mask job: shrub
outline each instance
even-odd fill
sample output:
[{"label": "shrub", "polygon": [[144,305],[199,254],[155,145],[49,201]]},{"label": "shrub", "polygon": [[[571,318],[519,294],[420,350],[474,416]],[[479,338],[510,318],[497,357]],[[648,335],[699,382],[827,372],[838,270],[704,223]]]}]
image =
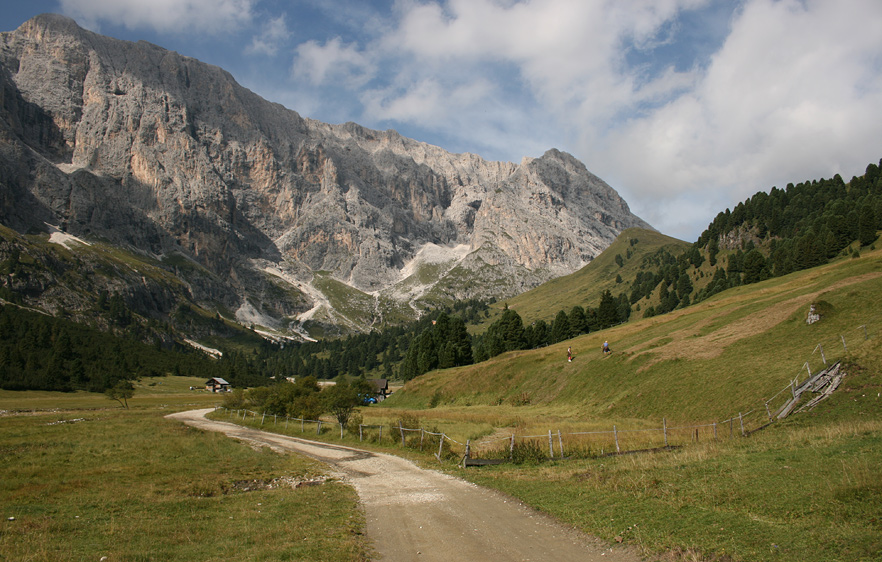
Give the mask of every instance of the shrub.
[{"label": "shrub", "polygon": [[516,442],[511,453],[512,462],[516,464],[537,464],[547,460],[547,452],[544,448],[541,443],[533,440]]}]

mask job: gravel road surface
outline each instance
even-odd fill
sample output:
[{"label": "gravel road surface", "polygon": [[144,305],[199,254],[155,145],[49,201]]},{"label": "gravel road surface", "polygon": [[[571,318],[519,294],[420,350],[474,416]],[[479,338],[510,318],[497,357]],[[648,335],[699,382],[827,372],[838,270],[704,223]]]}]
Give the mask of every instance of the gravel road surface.
[{"label": "gravel road surface", "polygon": [[641,557],[622,549],[611,549],[598,541],[524,505],[517,500],[439,472],[420,468],[412,462],[395,456],[280,435],[204,418],[211,409],[182,412],[166,416],[203,430],[220,432],[253,445],[268,446],[279,452],[296,452],[327,463],[335,474],[356,488],[366,516],[367,534],[378,560],[385,562],[438,561],[462,561],[637,562]]}]

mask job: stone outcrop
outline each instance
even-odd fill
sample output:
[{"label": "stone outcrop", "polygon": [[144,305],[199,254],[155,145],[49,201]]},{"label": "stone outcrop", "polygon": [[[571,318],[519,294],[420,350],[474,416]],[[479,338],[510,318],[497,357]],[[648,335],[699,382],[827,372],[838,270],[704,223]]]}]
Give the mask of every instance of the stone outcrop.
[{"label": "stone outcrop", "polygon": [[[632,213],[619,195],[572,156],[555,150],[519,163],[489,162],[473,154],[453,154],[389,131],[373,131],[352,123],[332,125],[307,119],[242,87],[226,71],[144,42],[132,43],[97,35],[58,15],[41,15],[0,36],[0,222],[22,232],[53,224],[76,236],[105,240],[159,258],[180,254],[217,277],[190,284],[194,300],[238,310],[246,305],[280,321],[314,308],[313,282],[316,272],[326,272],[355,291],[390,299],[420,298],[438,284],[445,298],[505,297],[581,267],[599,254],[625,227],[650,227]],[[451,250],[449,259],[439,259],[415,281],[417,255],[428,246]]]}]

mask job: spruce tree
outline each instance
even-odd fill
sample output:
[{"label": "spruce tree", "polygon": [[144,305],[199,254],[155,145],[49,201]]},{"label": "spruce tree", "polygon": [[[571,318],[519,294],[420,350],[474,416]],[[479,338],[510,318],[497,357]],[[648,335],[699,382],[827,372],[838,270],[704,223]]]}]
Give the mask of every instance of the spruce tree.
[{"label": "spruce tree", "polygon": [[860,209],[858,219],[858,236],[861,246],[868,246],[874,242],[876,238],[876,227],[877,221],[873,207],[868,203],[864,203]]},{"label": "spruce tree", "polygon": [[569,338],[570,330],[570,326],[568,317],[565,311],[560,310],[557,314],[553,322],[551,330],[550,339],[551,343],[557,343],[565,340]]},{"label": "spruce tree", "polygon": [[600,303],[598,309],[598,319],[601,329],[604,329],[619,323],[617,302],[608,289],[602,293]]}]

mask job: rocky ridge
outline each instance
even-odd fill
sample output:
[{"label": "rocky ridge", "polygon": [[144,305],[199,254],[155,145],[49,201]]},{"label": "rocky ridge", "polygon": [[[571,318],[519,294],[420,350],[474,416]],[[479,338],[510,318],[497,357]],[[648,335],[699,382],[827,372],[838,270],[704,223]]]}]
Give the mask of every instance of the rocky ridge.
[{"label": "rocky ridge", "polygon": [[627,227],[649,228],[614,190],[569,154],[552,149],[539,158],[524,158],[519,164],[487,161],[473,154],[453,154],[389,131],[373,131],[352,123],[333,125],[307,119],[240,86],[226,71],[144,42],[123,42],[81,29],[70,19],[52,14],[35,17],[15,31],[0,34],[0,223],[20,232],[46,230],[47,223],[80,238],[102,240],[159,261],[187,285],[190,300],[208,309],[236,313],[240,321],[285,331],[307,320],[361,331],[379,322],[401,320],[423,306],[461,298],[504,298],[585,266]]}]

